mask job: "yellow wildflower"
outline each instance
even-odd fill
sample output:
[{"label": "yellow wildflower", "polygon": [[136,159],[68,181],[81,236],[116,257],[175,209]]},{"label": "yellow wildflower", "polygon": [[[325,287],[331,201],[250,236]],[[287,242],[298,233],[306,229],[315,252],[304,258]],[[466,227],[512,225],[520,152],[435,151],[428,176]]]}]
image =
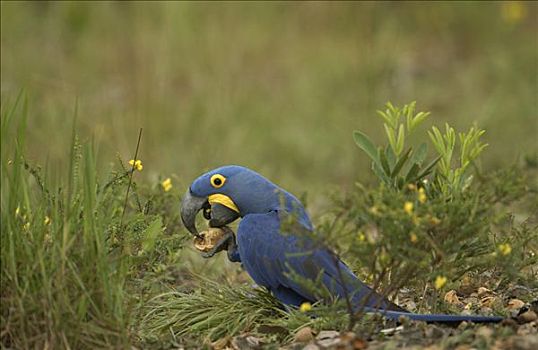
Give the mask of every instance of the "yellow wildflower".
[{"label": "yellow wildflower", "polygon": [[439,289],[443,288],[443,287],[446,283],[447,282],[447,278],[444,276],[438,275],[440,276],[437,276],[434,283],[435,289],[439,290]]},{"label": "yellow wildflower", "polygon": [[47,225],[49,225],[51,223],[51,219],[47,216],[45,216],[44,220],[44,224]]},{"label": "yellow wildflower", "polygon": [[410,240],[412,243],[416,243],[418,241],[418,237],[417,236],[413,231],[410,235]]},{"label": "yellow wildflower", "polygon": [[425,203],[427,199],[424,188],[420,188],[418,191],[418,199],[420,203]]},{"label": "yellow wildflower", "polygon": [[498,248],[501,254],[507,256],[505,255],[509,255],[511,253],[512,249],[509,243],[499,244]]},{"label": "yellow wildflower", "polygon": [[299,310],[304,313],[305,312],[311,311],[312,307],[311,303],[307,302],[305,302],[301,304]]},{"label": "yellow wildflower", "polygon": [[514,24],[519,22],[525,18],[527,13],[525,4],[520,1],[509,1],[501,3],[501,15],[504,21],[511,24]]},{"label": "yellow wildflower", "polygon": [[409,215],[411,215],[413,211],[414,206],[412,202],[406,201],[404,204],[404,211]]},{"label": "yellow wildflower", "polygon": [[131,159],[129,162],[130,165],[135,169],[139,171],[141,171],[143,170],[143,166],[141,160],[136,160]]},{"label": "yellow wildflower", "polygon": [[20,208],[18,205],[15,211],[15,216],[19,216],[20,214]]},{"label": "yellow wildflower", "polygon": [[29,230],[30,226],[30,222],[28,222],[24,224],[23,227],[24,230]]},{"label": "yellow wildflower", "polygon": [[165,192],[168,192],[173,186],[170,178],[166,178],[161,184],[162,187]]},{"label": "yellow wildflower", "polygon": [[358,236],[357,237],[358,240],[362,242],[363,241],[365,241],[366,237],[363,232],[359,232]]}]

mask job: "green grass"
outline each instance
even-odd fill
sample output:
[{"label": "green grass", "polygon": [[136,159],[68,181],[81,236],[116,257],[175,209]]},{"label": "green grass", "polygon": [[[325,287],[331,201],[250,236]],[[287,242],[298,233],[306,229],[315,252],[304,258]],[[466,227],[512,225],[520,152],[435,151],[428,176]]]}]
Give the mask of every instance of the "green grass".
[{"label": "green grass", "polygon": [[[26,115],[16,118],[19,111],[14,105],[12,110],[2,110],[2,194],[1,198],[2,218],[1,228],[2,284],[2,344],[9,347],[20,348],[59,346],[68,348],[117,346],[127,344],[127,324],[129,316],[125,307],[125,295],[124,286],[127,270],[126,260],[110,251],[108,231],[112,222],[117,224],[117,215],[111,215],[106,201],[111,199],[105,192],[97,192],[96,172],[92,149],[89,145],[81,146],[74,138],[68,178],[63,180],[67,187],[49,188],[47,179],[42,177],[42,173],[28,164],[24,155],[24,127]],[[14,118],[21,122],[18,133],[14,127]]]},{"label": "green grass", "polygon": [[147,166],[143,176],[153,180],[158,174],[176,174],[186,183],[204,170],[223,164],[242,164],[256,169],[297,194],[316,191],[333,184],[350,187],[356,179],[369,179],[368,160],[352,148],[351,130],[360,129],[377,140],[383,133],[373,126],[377,109],[389,100],[398,105],[418,99],[418,109],[433,111],[432,123],[442,126],[446,120],[458,130],[467,129],[474,121],[487,132],[483,139],[492,146],[483,155],[487,170],[511,163],[516,157],[537,151],[536,96],[538,75],[536,65],[537,3],[523,3],[524,17],[517,21],[505,21],[502,3],[343,3],[162,3],[63,3],[1,2],[2,99],[14,96],[24,87],[30,98],[28,157],[56,166],[67,161],[64,153],[70,142],[71,125],[66,118],[78,103],[78,125],[82,139],[93,138],[98,152],[98,169],[104,169],[118,152],[125,158],[131,155],[132,139],[140,127],[144,128],[141,158]]}]

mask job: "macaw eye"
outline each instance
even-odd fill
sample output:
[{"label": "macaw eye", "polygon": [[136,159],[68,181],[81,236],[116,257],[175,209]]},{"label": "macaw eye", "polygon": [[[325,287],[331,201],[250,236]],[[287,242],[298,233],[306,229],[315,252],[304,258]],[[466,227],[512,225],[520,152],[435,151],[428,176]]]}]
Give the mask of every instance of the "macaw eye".
[{"label": "macaw eye", "polygon": [[226,180],[226,179],[223,175],[219,174],[216,174],[212,176],[210,180],[211,185],[215,188],[219,188],[223,186]]}]

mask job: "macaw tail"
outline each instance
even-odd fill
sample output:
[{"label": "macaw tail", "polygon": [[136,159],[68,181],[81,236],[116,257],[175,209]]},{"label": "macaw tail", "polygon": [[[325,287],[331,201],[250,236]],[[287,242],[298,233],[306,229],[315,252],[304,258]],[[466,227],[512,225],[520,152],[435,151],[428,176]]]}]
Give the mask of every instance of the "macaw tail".
[{"label": "macaw tail", "polygon": [[411,319],[411,320],[422,321],[430,323],[457,324],[462,322],[485,323],[498,323],[504,320],[504,317],[496,316],[486,316],[464,315],[429,314],[420,314],[405,312],[385,310],[381,310],[365,306],[364,311],[368,313],[372,312],[381,314],[385,317],[392,320],[399,320],[401,316]]},{"label": "macaw tail", "polygon": [[478,323],[496,323],[501,322],[505,318],[497,316],[452,315],[440,314],[419,314],[410,312],[367,287],[363,286],[352,298],[352,302],[354,306],[355,311],[361,310],[367,313],[378,313],[389,319],[397,321],[403,316],[413,320],[431,323],[456,324],[460,323],[464,321]]}]

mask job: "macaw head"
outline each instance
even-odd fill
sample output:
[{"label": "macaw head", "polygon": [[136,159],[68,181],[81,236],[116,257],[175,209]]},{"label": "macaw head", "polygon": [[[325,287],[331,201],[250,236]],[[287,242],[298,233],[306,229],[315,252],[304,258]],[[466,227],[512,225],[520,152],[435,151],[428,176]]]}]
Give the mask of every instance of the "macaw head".
[{"label": "macaw head", "polygon": [[218,168],[208,172],[195,179],[187,191],[182,201],[181,208],[181,218],[186,228],[194,235],[199,236],[195,223],[197,213],[203,210],[204,217],[208,220],[211,227],[221,227],[249,214],[262,214],[277,210],[283,210],[296,216],[305,225],[310,228],[311,224],[302,204],[296,197],[274,184],[264,177],[248,168],[233,165]]}]

